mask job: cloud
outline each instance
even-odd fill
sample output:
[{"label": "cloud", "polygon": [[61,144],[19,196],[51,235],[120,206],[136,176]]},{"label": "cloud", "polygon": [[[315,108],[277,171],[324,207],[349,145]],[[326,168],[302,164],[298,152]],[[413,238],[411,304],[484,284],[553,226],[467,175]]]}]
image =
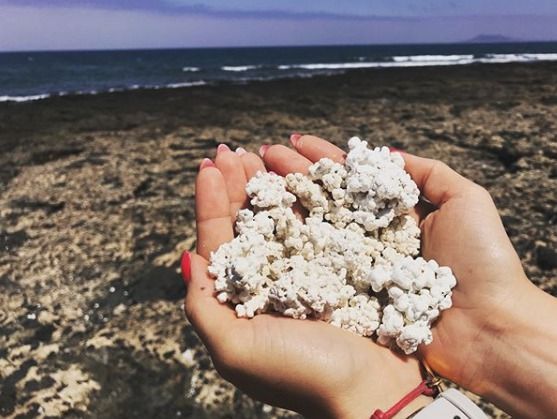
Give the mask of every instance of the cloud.
[{"label": "cloud", "polygon": [[177,2],[170,2],[150,0],[50,0],[47,4],[38,0],[0,0],[0,5],[4,5],[50,9],[62,7],[67,8],[86,8],[117,11],[121,10],[132,11],[146,11],[163,14],[202,16],[207,16],[226,19],[282,19],[305,20],[323,19],[338,20],[363,20],[378,19],[387,20],[398,19],[402,17],[351,13],[342,13],[331,11],[320,11],[318,7],[307,10],[289,10],[285,8],[277,8],[274,4],[266,8],[232,8],[225,5],[221,7],[213,7],[206,4],[197,3],[193,4],[184,4]]},{"label": "cloud", "polygon": [[441,0],[351,0],[347,3],[336,0],[322,0],[318,1],[302,0],[259,0],[255,3],[244,0],[47,0],[0,0],[0,5],[39,7],[46,9],[65,7],[113,10],[146,11],[163,14],[209,16],[220,18],[241,19],[259,18],[264,19],[285,19],[307,20],[318,19],[359,20],[405,18],[420,18],[440,16],[507,16],[531,14],[557,16],[557,3],[553,0],[538,0],[527,2],[520,0],[468,0],[464,2]]},{"label": "cloud", "polygon": [[557,39],[557,27],[554,17],[517,16],[512,18],[492,17],[441,17],[385,20],[379,19],[357,20],[341,20],[322,18],[309,19],[303,22],[286,17],[278,18],[244,17],[240,19],[231,19],[210,15],[175,15],[152,13],[145,10],[114,10],[71,7],[53,7],[49,8],[4,6],[0,15],[0,50],[45,50],[155,48],[190,47],[307,45],[393,43],[455,42],[470,38],[480,33],[497,33],[521,39]]}]

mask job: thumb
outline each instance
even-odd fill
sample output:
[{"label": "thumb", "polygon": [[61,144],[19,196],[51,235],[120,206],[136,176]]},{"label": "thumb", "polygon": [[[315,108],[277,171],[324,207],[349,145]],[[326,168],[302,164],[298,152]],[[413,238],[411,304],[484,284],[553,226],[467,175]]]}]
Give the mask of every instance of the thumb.
[{"label": "thumb", "polygon": [[219,339],[230,326],[232,321],[236,320],[235,312],[226,304],[222,304],[214,297],[214,280],[208,276],[208,263],[206,259],[194,253],[184,252],[182,259],[182,274],[187,286],[187,293],[185,301],[185,311],[188,319],[200,337],[209,348],[215,347]]},{"label": "thumb", "polygon": [[444,163],[438,160],[423,158],[404,152],[400,152],[405,162],[405,169],[416,183],[420,191],[430,202],[439,207],[457,194],[463,194],[477,185],[459,174]]}]

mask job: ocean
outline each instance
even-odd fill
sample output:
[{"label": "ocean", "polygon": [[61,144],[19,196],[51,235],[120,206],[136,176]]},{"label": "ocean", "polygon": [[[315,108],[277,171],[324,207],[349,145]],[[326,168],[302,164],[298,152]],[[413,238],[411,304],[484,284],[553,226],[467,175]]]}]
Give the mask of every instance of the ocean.
[{"label": "ocean", "polygon": [[93,94],[126,90],[192,87],[209,84],[230,83],[244,83],[256,80],[335,74],[358,68],[374,68],[463,65],[516,62],[557,61],[557,42],[538,42],[534,43],[465,44],[391,45],[237,48],[142,50],[0,53],[0,102],[20,102],[43,99],[52,96],[74,94]]}]

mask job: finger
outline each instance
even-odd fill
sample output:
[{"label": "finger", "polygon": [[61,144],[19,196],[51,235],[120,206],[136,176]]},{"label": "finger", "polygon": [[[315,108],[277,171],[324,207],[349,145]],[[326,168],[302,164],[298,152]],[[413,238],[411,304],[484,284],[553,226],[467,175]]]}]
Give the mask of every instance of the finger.
[{"label": "finger", "polygon": [[416,183],[422,194],[434,205],[438,207],[456,195],[464,193],[474,184],[456,172],[441,161],[418,157],[404,152],[399,154],[405,159],[405,169]]},{"label": "finger", "polygon": [[235,220],[238,210],[247,206],[248,199],[245,190],[247,181],[242,162],[239,155],[231,151],[226,145],[222,144],[217,147],[217,155],[215,161],[216,166],[221,172],[224,178],[230,203],[230,210],[231,220]]},{"label": "finger", "polygon": [[265,164],[261,158],[254,153],[247,152],[240,155],[243,166],[245,175],[247,180],[248,180],[255,176],[257,172],[266,172]]},{"label": "finger", "polygon": [[300,173],[307,174],[308,169],[312,162],[308,159],[297,152],[282,145],[273,145],[266,149],[263,154],[263,159],[268,170],[272,171],[281,176],[284,176],[290,173]]},{"label": "finger", "polygon": [[438,208],[422,196],[421,195],[418,202],[414,207],[410,209],[408,213],[419,225],[430,213],[435,211]]},{"label": "finger", "polygon": [[[306,174],[311,163],[312,162],[297,152],[281,145],[275,145],[266,149],[262,148],[259,153],[263,150],[263,159],[268,169],[282,176],[285,176],[290,173],[301,173]],[[293,204],[292,209],[298,219],[302,221],[307,217],[308,211],[304,208],[302,206],[298,200]]]},{"label": "finger", "polygon": [[315,162],[323,158],[328,158],[336,162],[340,163],[344,162],[346,152],[330,142],[315,136],[309,135],[305,135],[299,136],[299,134],[293,134],[290,138],[291,143],[297,151],[312,162]]},{"label": "finger", "polygon": [[214,297],[214,281],[207,275],[207,267],[208,263],[205,259],[198,255],[191,253],[191,271],[185,303],[185,309],[188,319],[204,342],[210,349],[218,345],[218,341],[230,325],[237,318],[234,312],[227,304],[222,304]]},{"label": "finger", "polygon": [[195,196],[196,208],[197,238],[197,253],[208,260],[211,252],[217,249],[220,245],[233,239],[233,234],[232,221],[230,215],[230,203],[227,192],[226,184],[223,176],[219,169],[211,162],[211,166],[201,168],[196,180],[196,192]]}]

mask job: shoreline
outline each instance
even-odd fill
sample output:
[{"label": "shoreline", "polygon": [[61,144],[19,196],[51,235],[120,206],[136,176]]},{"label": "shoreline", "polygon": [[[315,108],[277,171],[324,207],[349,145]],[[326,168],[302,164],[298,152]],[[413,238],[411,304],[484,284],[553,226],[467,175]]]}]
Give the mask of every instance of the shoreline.
[{"label": "shoreline", "polygon": [[[48,92],[42,92],[25,95],[0,95],[0,104],[13,104],[33,102],[66,97],[81,97],[116,94],[117,93],[142,92],[179,89],[205,86],[218,88],[225,86],[242,86],[260,83],[339,76],[346,76],[355,71],[391,71],[395,69],[401,69],[410,70],[420,68],[438,69],[446,67],[496,65],[529,65],[552,64],[557,63],[557,53],[546,53],[542,54],[522,54],[523,55],[547,55],[555,58],[537,61],[502,61],[484,62],[480,61],[457,63],[450,62],[434,64],[426,62],[422,63],[418,62],[408,63],[401,62],[399,66],[395,65],[391,66],[388,61],[382,66],[374,62],[332,63],[327,63],[280,65],[278,67],[300,68],[313,67],[326,69],[330,67],[331,73],[327,74],[318,73],[302,75],[289,75],[273,77],[255,77],[251,79],[239,80],[197,80],[156,85],[134,85],[123,87],[113,87],[103,90],[95,90]],[[232,69],[236,68],[261,67],[261,66],[222,67]],[[199,71],[198,67],[183,67],[197,69],[191,71]],[[227,70],[236,72],[242,70]]]},{"label": "shoreline", "polygon": [[[35,132],[40,133],[46,119],[51,124],[66,122],[67,118],[58,118],[53,114],[49,114],[45,108],[49,106],[60,106],[63,111],[75,111],[74,106],[79,105],[91,108],[102,113],[102,109],[97,108],[104,102],[112,103],[111,108],[120,114],[131,113],[140,109],[142,104],[153,107],[153,101],[172,99],[181,100],[187,107],[194,104],[187,98],[204,99],[212,94],[241,92],[245,90],[260,93],[266,89],[270,91],[287,89],[283,95],[289,94],[293,90],[308,91],[314,87],[318,87],[316,98],[328,81],[331,87],[340,84],[360,85],[371,89],[367,95],[370,99],[388,96],[390,88],[380,88],[372,82],[389,83],[395,86],[409,82],[433,82],[432,77],[440,77],[449,81],[455,77],[473,80],[478,77],[485,77],[487,81],[511,79],[511,83],[520,87],[520,80],[516,80],[521,72],[527,76],[531,73],[552,75],[553,71],[557,70],[557,60],[549,62],[485,64],[476,64],[461,66],[417,67],[397,68],[351,69],[341,74],[321,75],[305,78],[290,78],[267,80],[257,80],[244,83],[231,83],[227,82],[179,88],[137,89],[110,92],[106,91],[93,94],[72,94],[53,96],[37,101],[23,102],[0,102],[0,124],[4,129],[17,131],[23,126],[26,133]],[[31,127],[21,122],[27,118],[18,118],[22,111],[27,112],[36,111],[37,124]],[[0,150],[8,151],[4,148],[8,134],[4,131],[0,131]],[[424,99],[431,100],[436,96],[438,100],[443,100],[443,96],[438,94]],[[546,99],[553,101],[557,101],[549,92]],[[524,84],[531,80],[524,78]]]}]

